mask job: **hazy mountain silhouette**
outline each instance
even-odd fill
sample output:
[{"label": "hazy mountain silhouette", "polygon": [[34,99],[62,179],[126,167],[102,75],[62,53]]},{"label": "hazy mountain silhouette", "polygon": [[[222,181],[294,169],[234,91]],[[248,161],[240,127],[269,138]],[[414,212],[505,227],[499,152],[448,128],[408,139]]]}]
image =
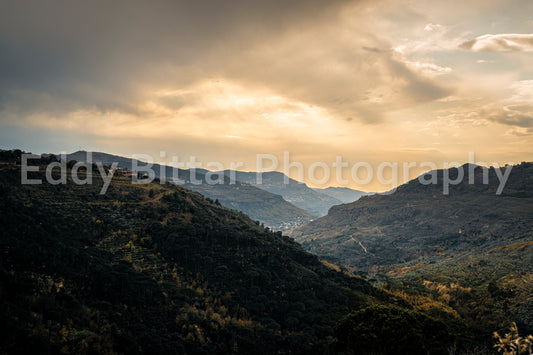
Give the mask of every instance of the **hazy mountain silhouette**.
[{"label": "hazy mountain silhouette", "polygon": [[350,203],[355,201],[364,196],[375,194],[372,192],[366,192],[345,187],[328,187],[326,188],[315,188],[314,190],[327,195],[336,199],[342,201],[342,203]]},{"label": "hazy mountain silhouette", "polygon": [[[332,206],[343,203],[343,201],[334,197],[311,188],[304,183],[295,180],[288,177],[284,174],[280,172],[264,172],[260,173],[261,179],[259,184],[258,177],[258,173],[254,172],[246,172],[234,171],[237,180],[248,183],[274,194],[281,195],[287,201],[303,209],[314,216],[324,216]],[[227,169],[224,173],[228,176],[233,173]]]},{"label": "hazy mountain silhouette", "polygon": [[[218,175],[207,176],[208,170],[198,169],[193,173],[187,169],[181,169],[153,164],[152,168],[157,178],[161,177],[161,171],[163,171],[168,181],[172,181],[212,199],[217,200],[223,205],[243,212],[255,219],[276,230],[288,230],[310,221],[312,217],[309,213],[283,199],[280,195],[274,194],[246,183],[239,181],[232,182],[229,178],[220,175],[222,183],[211,184],[210,181],[218,180]],[[92,161],[107,164],[118,162],[120,167],[132,170],[132,159],[124,157],[98,152],[92,152]],[[83,150],[67,155],[67,160],[86,161],[88,153]],[[138,162],[138,166],[144,166],[145,162]],[[171,176],[176,176],[179,180],[171,180]]]}]

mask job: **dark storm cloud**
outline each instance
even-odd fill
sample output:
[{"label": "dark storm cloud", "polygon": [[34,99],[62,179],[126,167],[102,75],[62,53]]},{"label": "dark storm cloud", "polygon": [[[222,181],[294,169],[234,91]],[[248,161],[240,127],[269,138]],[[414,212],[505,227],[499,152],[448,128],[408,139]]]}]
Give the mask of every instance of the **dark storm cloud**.
[{"label": "dark storm cloud", "polygon": [[392,76],[406,81],[404,89],[407,95],[406,96],[414,102],[426,102],[446,97],[453,92],[449,89],[441,86],[422,76],[418,75],[407,67],[405,64],[396,60],[390,60],[388,64],[392,73]]},{"label": "dark storm cloud", "polygon": [[132,102],[142,86],[170,81],[177,85],[196,80],[198,75],[204,75],[202,65],[205,58],[237,52],[252,43],[281,35],[287,28],[313,22],[318,22],[345,2],[344,0],[330,1],[313,0],[303,1],[256,1],[240,0],[218,1],[59,1],[4,1],[0,6],[0,105],[16,107],[23,110],[40,109],[50,103],[58,110],[71,110],[76,107],[135,112]]},{"label": "dark storm cloud", "polygon": [[492,121],[507,125],[520,127],[525,128],[533,128],[533,113],[527,114],[516,112],[501,112],[503,113],[495,114],[488,117]]}]

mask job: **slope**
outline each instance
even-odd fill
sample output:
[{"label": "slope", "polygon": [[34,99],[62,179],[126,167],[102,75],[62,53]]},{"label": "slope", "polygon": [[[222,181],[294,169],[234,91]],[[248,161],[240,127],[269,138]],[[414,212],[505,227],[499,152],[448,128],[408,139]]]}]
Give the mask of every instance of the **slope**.
[{"label": "slope", "polygon": [[[461,183],[450,187],[450,192],[447,196],[442,193],[443,171],[438,171],[438,183],[423,185],[417,178],[399,187],[394,194],[366,196],[353,203],[333,207],[327,215],[295,230],[291,235],[308,249],[320,255],[334,257],[353,267],[366,271],[373,267],[389,270],[399,264],[438,261],[457,255],[496,247],[529,236],[533,225],[533,166],[528,162],[512,168],[509,179],[502,194],[496,195],[498,181],[494,168],[489,171],[489,184],[483,184],[483,171],[479,168],[475,169],[475,184],[468,184],[468,166],[464,166],[465,177]],[[457,174],[457,169],[452,169],[450,175]]]},{"label": "slope", "polygon": [[227,170],[223,172],[228,176],[231,174],[235,174],[236,179],[240,181],[245,182],[274,194],[281,195],[287,201],[303,209],[312,215],[317,216],[324,216],[332,206],[337,205],[342,203],[342,201],[314,189],[310,188],[304,183],[295,180],[288,177],[282,173],[273,171],[260,173],[261,177],[260,184],[256,177],[258,173],[254,172],[231,171]]},{"label": "slope", "polygon": [[375,194],[374,193],[357,190],[345,187],[328,187],[326,188],[318,189],[314,189],[314,190],[339,200],[343,203],[349,203],[353,202],[364,196]]},{"label": "slope", "polygon": [[[304,224],[312,219],[312,215],[286,201],[280,196],[239,181],[232,182],[221,175],[212,175],[206,176],[207,171],[198,168],[194,173],[186,169],[179,169],[168,166],[162,166],[154,163],[151,167],[155,174],[160,179],[162,171],[168,180],[179,184],[191,190],[198,192],[211,199],[218,200],[223,205],[243,212],[256,220],[275,230],[285,231]],[[92,161],[107,164],[118,162],[120,167],[132,170],[132,159],[104,153],[92,152]],[[67,159],[83,162],[87,161],[87,152],[83,151],[67,154]],[[143,167],[146,163],[138,162],[136,166]],[[175,180],[170,179],[175,176]],[[213,181],[218,183],[209,183]]]},{"label": "slope", "polygon": [[394,194],[367,196],[353,203],[333,207],[327,215],[293,231],[291,235],[307,249],[326,259],[344,263],[378,281],[392,292],[409,300],[416,309],[425,310],[438,304],[444,304],[443,309],[460,317],[466,324],[479,330],[479,334],[489,339],[493,331],[515,320],[525,333],[533,333],[533,190],[533,163],[523,163],[513,167],[501,196],[496,194],[499,184],[496,174],[506,171],[492,168],[488,171],[488,184],[483,184],[483,172],[480,167],[474,170],[474,184],[469,183],[469,165],[462,166],[466,176],[460,184],[450,186],[449,195],[444,195],[442,189],[444,176],[457,177],[458,169],[436,171],[437,184],[424,185],[417,179],[399,187]]},{"label": "slope", "polygon": [[[95,174],[91,185],[73,185],[69,170],[67,184],[52,185],[45,182],[44,166],[37,172],[30,173],[30,178],[44,180],[42,185],[20,185],[20,166],[9,162],[9,157],[0,162],[0,313],[0,353],[169,353],[192,354],[241,353],[319,353],[328,348],[333,323],[349,311],[388,297],[361,279],[347,276],[329,268],[290,239],[262,228],[243,214],[226,208],[182,187],[166,184],[133,185],[127,177],[114,177],[106,195],[99,195],[102,180]],[[43,159],[32,164],[46,164],[51,160]],[[1,152],[3,158],[18,152]]]}]

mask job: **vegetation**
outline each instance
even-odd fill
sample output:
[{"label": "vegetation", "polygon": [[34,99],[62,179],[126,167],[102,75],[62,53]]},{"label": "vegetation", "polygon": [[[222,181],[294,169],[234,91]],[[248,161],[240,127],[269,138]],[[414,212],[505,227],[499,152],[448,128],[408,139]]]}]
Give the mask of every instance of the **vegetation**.
[{"label": "vegetation", "polygon": [[184,184],[183,187],[197,192],[213,200],[218,200],[222,205],[242,212],[248,215],[253,219],[259,221],[273,230],[284,231],[303,225],[311,220],[314,217],[306,211],[288,202],[281,196],[241,182],[235,182],[235,184],[231,184],[227,183],[214,185],[204,184],[195,185],[193,184]]},{"label": "vegetation", "polygon": [[[306,252],[292,239],[262,226],[242,213],[224,207],[220,202],[175,185],[157,183],[133,185],[128,177],[115,175],[106,194],[100,195],[102,180],[94,173],[92,184],[75,185],[68,170],[68,184],[46,184],[44,167],[58,158],[51,156],[31,161],[41,170],[29,174],[29,179],[43,179],[42,185],[20,185],[20,151],[0,151],[0,332],[0,353],[178,353],[182,354],[275,353],[283,354],[338,353],[376,354],[457,353],[479,348],[488,353],[492,345],[491,333],[514,320],[527,332],[531,323],[532,280],[530,267],[533,243],[525,237],[508,244],[495,244],[484,254],[474,254],[437,263],[422,263],[375,273],[377,288],[361,278],[347,275],[337,266]],[[502,346],[519,338],[513,333],[497,339]],[[80,179],[90,172],[79,169]]]},{"label": "vegetation", "polygon": [[228,177],[230,173],[235,174],[237,180],[253,185],[261,189],[277,195],[281,195],[287,201],[304,210],[311,215],[316,216],[324,216],[332,206],[341,204],[342,201],[326,193],[310,188],[304,183],[289,178],[281,172],[265,172],[261,173],[261,184],[257,184],[257,173],[253,172],[247,172],[235,171],[231,172],[227,170],[225,172]]},{"label": "vegetation", "polygon": [[494,338],[496,338],[497,342],[494,346],[497,350],[505,355],[531,355],[533,347],[533,334],[526,337],[520,337],[518,333],[518,329],[516,323],[513,322],[510,327],[510,332],[506,334],[502,337],[496,331],[494,334]]},{"label": "vegetation", "polygon": [[[289,238],[263,228],[243,214],[226,208],[195,193],[178,186],[157,184],[135,185],[126,177],[115,177],[105,195],[99,195],[102,182],[95,173],[92,184],[76,185],[69,179],[68,184],[46,184],[43,168],[28,177],[43,179],[43,185],[20,185],[20,166],[16,165],[18,152],[4,152],[0,164],[0,325],[0,353],[178,353],[183,354],[270,353],[304,354],[326,352],[333,342],[333,326],[343,315],[374,303],[394,301],[392,297],[359,278],[351,277],[326,266]],[[45,164],[40,159],[31,165]]]},{"label": "vegetation", "polygon": [[533,332],[533,276],[531,268],[533,261],[533,242],[525,237],[525,241],[495,248],[486,252],[467,256],[429,265],[389,278],[386,285],[389,290],[398,290],[409,295],[409,302],[421,310],[428,312],[428,308],[420,300],[425,298],[427,305],[444,310],[449,314],[461,319],[470,329],[472,339],[489,341],[491,332],[515,321],[519,327],[529,333]]},{"label": "vegetation", "polygon": [[[421,185],[416,179],[402,186],[392,195],[379,195],[363,197],[354,203],[333,207],[328,215],[296,230],[290,234],[308,250],[331,262],[347,264],[351,271],[364,277],[410,304],[414,309],[443,320],[458,336],[457,342],[459,350],[472,349],[479,346],[490,348],[492,332],[514,321],[527,333],[533,332],[533,229],[533,163],[523,163],[513,167],[502,196],[495,195],[498,183],[495,168],[489,171],[489,184],[482,184],[482,171],[477,167],[474,176],[475,184],[468,184],[468,166],[464,166],[466,174],[463,183],[453,186],[448,196],[442,195],[441,185]],[[437,175],[442,179],[442,170]]]},{"label": "vegetation", "polygon": [[424,354],[449,354],[444,344],[453,343],[452,338],[443,322],[419,312],[408,310],[393,306],[376,305],[352,313],[341,319],[335,328],[335,334],[338,340],[336,346],[338,351],[347,354]]},{"label": "vegetation", "polygon": [[[219,201],[222,205],[242,212],[250,216],[253,220],[257,220],[274,230],[285,231],[307,223],[313,218],[311,214],[285,200],[278,194],[269,192],[249,184],[238,181],[233,183],[226,177],[215,174],[209,177],[209,181],[218,181],[220,177],[220,183],[212,184],[208,183],[207,170],[197,169],[193,177],[190,170],[180,169],[154,164],[151,168],[159,179],[163,171],[168,181],[180,184],[188,189],[198,192],[208,198]],[[94,152],[91,153],[93,162],[100,162],[106,165],[117,162],[121,168],[132,169],[132,159],[104,153]],[[67,155],[68,160],[86,161],[88,153],[83,150]],[[140,162],[136,165],[142,168],[146,163]],[[193,178],[199,183],[192,184]],[[171,177],[175,177],[180,180],[171,180]]]},{"label": "vegetation", "polygon": [[365,196],[355,202],[333,207],[329,214],[291,232],[291,236],[308,250],[320,256],[372,274],[378,271],[386,273],[395,269],[400,270],[404,267],[413,267],[420,263],[431,264],[474,253],[485,252],[496,247],[511,244],[522,238],[530,238],[533,224],[533,163],[524,163],[513,167],[502,195],[495,194],[499,184],[494,168],[489,171],[489,184],[483,184],[483,173],[478,167],[474,174],[475,184],[469,184],[468,166],[464,168],[465,176],[462,183],[451,187],[449,195],[442,195],[442,171],[439,172],[439,183],[432,185],[422,185],[417,179],[399,187],[394,194]]}]

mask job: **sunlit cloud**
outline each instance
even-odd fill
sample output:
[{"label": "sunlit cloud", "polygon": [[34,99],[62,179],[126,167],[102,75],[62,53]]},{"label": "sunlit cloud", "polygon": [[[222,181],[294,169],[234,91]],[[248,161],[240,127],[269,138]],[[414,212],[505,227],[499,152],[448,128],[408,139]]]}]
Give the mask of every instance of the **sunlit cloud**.
[{"label": "sunlit cloud", "polygon": [[529,137],[533,136],[533,128],[519,127],[512,127],[512,128],[506,131],[504,135],[512,137],[514,136],[521,137]]},{"label": "sunlit cloud", "polygon": [[533,34],[488,34],[477,37],[474,39],[464,42],[460,46],[461,49],[477,52],[507,52],[511,51],[528,52],[533,51]]},{"label": "sunlit cloud", "polygon": [[407,61],[406,63],[409,67],[422,73],[425,75],[430,76],[446,74],[452,72],[452,68],[448,67],[439,66],[439,65],[433,63],[415,62]]},{"label": "sunlit cloud", "polygon": [[511,85],[510,89],[511,88],[514,92],[510,100],[520,102],[529,102],[529,103],[533,102],[533,80],[521,80]]},{"label": "sunlit cloud", "polygon": [[[444,158],[460,161],[466,148],[506,161],[520,152],[533,151],[533,141],[527,139],[531,133],[533,106],[533,68],[527,53],[533,49],[533,35],[529,34],[531,1],[518,0],[515,10],[502,0],[463,2],[459,4],[421,0],[407,2],[352,0],[286,2],[281,0],[220,2],[211,0],[201,2],[169,1],[153,3],[120,1],[110,3],[94,2],[37,2],[15,3],[0,14],[0,138],[6,142],[20,141],[31,146],[21,148],[48,151],[47,144],[69,137],[79,145],[89,144],[102,150],[128,152],[161,148],[221,159],[235,156],[252,162],[255,152],[280,154],[286,149],[308,162],[342,155],[351,160],[398,160]],[[507,17],[491,22],[502,10],[506,9]],[[31,138],[45,131],[37,146]],[[503,34],[476,36],[488,30]]]},{"label": "sunlit cloud", "polygon": [[444,29],[444,26],[443,26],[439,24],[428,23],[424,28],[424,31],[431,32],[440,31]]}]

